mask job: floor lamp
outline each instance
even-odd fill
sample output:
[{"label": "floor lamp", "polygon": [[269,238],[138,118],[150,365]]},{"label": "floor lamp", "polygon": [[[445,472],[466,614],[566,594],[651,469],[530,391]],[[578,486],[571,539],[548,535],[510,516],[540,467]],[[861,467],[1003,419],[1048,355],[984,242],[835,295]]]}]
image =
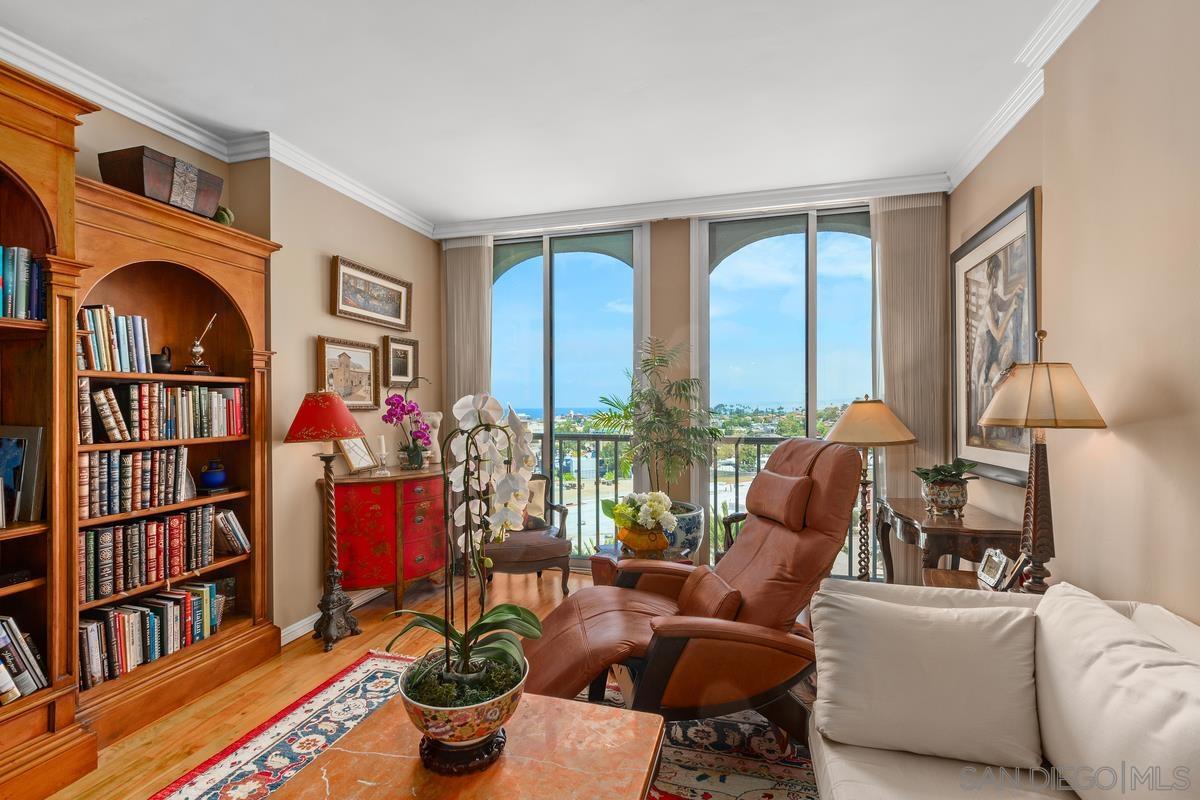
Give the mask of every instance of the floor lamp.
[{"label": "floor lamp", "polygon": [[1106,428],[1105,422],[1070,363],[1042,361],[1042,348],[1047,332],[1039,330],[1037,334],[1037,362],[1012,364],[1006,371],[992,399],[979,420],[979,425],[989,427],[1013,427],[1033,429],[1033,441],[1031,446],[1021,538],[1021,550],[1031,561],[1030,576],[1022,588],[1024,592],[1041,594],[1046,591],[1049,571],[1044,565],[1055,556],[1045,428]]},{"label": "floor lamp", "polygon": [[[342,588],[337,542],[335,498],[332,463],[337,453],[331,451],[313,454],[322,461],[324,469],[323,504],[323,520],[325,551],[325,584],[324,593],[318,605],[320,616],[314,627],[313,639],[323,639],[325,651],[329,651],[339,639],[360,633],[357,622],[351,613],[351,601]],[[326,442],[363,437],[363,433],[339,395],[331,391],[317,391],[305,395],[285,438],[284,443],[307,442]]]},{"label": "floor lamp", "polygon": [[915,436],[882,400],[868,398],[853,401],[842,414],[825,438],[826,441],[847,444],[859,448],[862,459],[862,470],[860,480],[858,579],[865,581],[870,580],[870,558],[869,527],[872,480],[868,470],[868,448],[913,444],[917,441]]}]

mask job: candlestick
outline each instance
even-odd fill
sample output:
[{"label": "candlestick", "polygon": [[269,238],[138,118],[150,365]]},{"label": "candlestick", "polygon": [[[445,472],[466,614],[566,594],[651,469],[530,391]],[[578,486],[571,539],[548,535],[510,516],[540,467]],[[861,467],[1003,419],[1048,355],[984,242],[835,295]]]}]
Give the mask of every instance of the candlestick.
[{"label": "candlestick", "polygon": [[385,453],[387,449],[386,438],[384,434],[380,434],[378,437],[378,450],[381,455]]}]

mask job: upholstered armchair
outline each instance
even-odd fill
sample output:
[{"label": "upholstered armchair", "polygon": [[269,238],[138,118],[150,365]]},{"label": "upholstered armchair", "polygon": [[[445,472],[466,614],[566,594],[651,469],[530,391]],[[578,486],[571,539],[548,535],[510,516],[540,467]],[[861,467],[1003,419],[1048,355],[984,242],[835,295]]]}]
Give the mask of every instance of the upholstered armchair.
[{"label": "upholstered armchair", "polygon": [[615,586],[592,586],[576,592],[545,618],[542,639],[525,643],[530,670],[526,691],[568,698],[589,687],[592,700],[601,697],[610,668],[620,665],[628,669],[633,685],[632,707],[662,714],[669,719],[693,719],[753,708],[795,737],[804,739],[805,712],[788,691],[815,658],[810,633],[795,621],[831,567],[845,540],[858,487],[860,459],[853,447],[796,438],[779,445],[751,485],[746,500],[747,513],[741,531],[715,568],[648,560],[622,561]]},{"label": "upholstered armchair", "polygon": [[[565,597],[569,592],[571,542],[566,538],[567,508],[550,500],[551,481],[545,474],[534,474],[529,481],[530,501],[527,509],[524,529],[510,534],[504,542],[490,542],[484,545],[484,554],[492,559],[493,564],[488,573],[489,582],[494,572],[517,573],[535,573],[539,579],[544,569],[556,568],[561,570],[561,589]],[[550,524],[550,513],[555,513],[556,524]]]}]

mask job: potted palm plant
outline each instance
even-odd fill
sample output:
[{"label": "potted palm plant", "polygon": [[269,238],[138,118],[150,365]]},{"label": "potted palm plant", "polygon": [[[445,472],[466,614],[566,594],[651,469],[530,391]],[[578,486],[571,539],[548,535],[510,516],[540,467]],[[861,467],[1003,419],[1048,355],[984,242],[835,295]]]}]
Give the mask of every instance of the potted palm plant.
[{"label": "potted palm plant", "polygon": [[929,514],[960,516],[967,502],[967,482],[978,477],[965,474],[979,465],[957,457],[953,462],[925,468],[917,468],[912,470],[922,481],[922,496],[926,503],[926,509]]},{"label": "potted palm plant", "polygon": [[[443,616],[403,608],[393,615],[413,617],[387,647],[391,650],[409,631],[419,628],[437,633],[443,640],[404,672],[399,693],[410,720],[421,731],[420,756],[427,769],[445,774],[462,774],[487,767],[499,757],[505,745],[503,726],[517,708],[528,672],[520,637],[539,638],[542,625],[531,610],[508,603],[486,610],[486,583],[483,570],[491,564],[482,551],[484,540],[499,541],[522,525],[522,512],[528,500],[528,482],[534,462],[529,434],[511,409],[504,420],[499,402],[485,394],[462,397],[453,408],[459,424],[443,445],[444,504],[446,523],[446,564],[453,563],[455,541],[462,558],[461,583],[450,577],[443,586]],[[480,610],[471,622],[472,578],[476,579]],[[460,631],[453,623],[457,593],[464,625]]]},{"label": "potted palm plant", "polygon": [[[708,424],[709,416],[702,403],[702,383],[699,378],[670,376],[681,354],[681,347],[669,346],[659,338],[648,337],[641,345],[637,371],[629,373],[630,389],[628,397],[602,396],[603,409],[593,417],[604,428],[631,436],[631,445],[623,454],[624,463],[640,465],[646,470],[652,494],[667,494],[685,469],[708,461],[721,430]],[[672,499],[668,510],[675,524],[668,530],[666,525],[658,524],[669,540],[664,556],[675,557],[692,553],[699,547],[704,513],[698,505]],[[612,517],[617,503],[604,503],[606,515]],[[639,510],[650,498],[639,500],[633,496]]]}]

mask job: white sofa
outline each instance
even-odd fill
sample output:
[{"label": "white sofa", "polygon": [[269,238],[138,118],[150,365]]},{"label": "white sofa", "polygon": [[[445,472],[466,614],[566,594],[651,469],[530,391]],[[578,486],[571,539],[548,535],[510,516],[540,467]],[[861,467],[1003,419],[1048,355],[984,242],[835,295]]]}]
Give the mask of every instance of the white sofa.
[{"label": "white sofa", "polygon": [[[1025,780],[1001,782],[998,766],[870,746],[860,746],[824,736],[821,729],[830,730],[829,715],[812,713],[809,724],[809,748],[822,800],[884,800],[962,798],[1071,798],[1080,796],[1069,789],[1046,786],[1026,775]],[[1175,728],[1164,728],[1172,738],[1188,738],[1198,733],[1196,708],[1200,703],[1200,681],[1193,686],[1189,664],[1200,670],[1200,628],[1158,606],[1129,602],[1108,602],[1104,604],[1132,622],[1138,631],[1151,635],[1170,659],[1172,651],[1178,654],[1179,663],[1173,665],[1176,685],[1182,668],[1185,698],[1194,687],[1195,696],[1180,703],[1182,720],[1174,708],[1151,715],[1150,719],[1165,719]],[[978,609],[996,606],[1026,607],[1035,610],[1042,598],[1032,595],[903,586],[827,579],[814,599],[814,626],[816,633],[818,699],[835,688],[826,685],[822,675],[822,630],[816,626],[816,612],[823,596],[843,595],[858,596],[896,604],[937,609]],[[1063,724],[1082,726],[1071,705],[1096,719],[1095,730],[1137,723],[1112,708],[1110,699],[1095,700],[1092,696],[1070,697],[1072,680],[1064,681],[1060,666],[1050,667],[1039,656],[1031,679],[1035,687],[1039,731],[1033,738],[1035,746],[1040,737],[1048,765],[1053,748],[1047,738],[1049,724],[1056,737],[1063,738]],[[1174,790],[1150,793],[1159,797],[1200,797],[1200,736],[1195,743],[1158,749],[1149,729],[1146,738],[1133,739],[1144,743],[1139,756],[1159,755],[1159,750],[1170,750],[1169,756],[1192,764],[1191,774],[1156,775],[1156,781],[1180,779]],[[1129,731],[1119,731],[1107,739],[1119,743],[1105,751],[1102,742],[1106,737],[1079,730],[1066,732],[1084,749],[1072,751],[1082,763],[1101,761],[1127,746]],[[937,725],[940,713],[962,713],[962,702],[947,703],[944,697],[930,696],[922,699],[929,712],[915,714],[914,727]],[[889,670],[888,656],[864,641],[850,643],[856,661],[862,660],[861,669]],[[1039,622],[1036,648],[1087,648],[1067,636],[1048,637]],[[889,702],[887,695],[859,704],[855,721],[862,726],[868,724],[878,706]],[[1153,670],[1129,669],[1127,661],[1118,679],[1124,687],[1129,681],[1155,681]],[[822,622],[827,638],[840,622],[836,603],[827,603]],[[1073,656],[1083,673],[1092,668],[1075,653],[1055,651],[1070,663]],[[1084,797],[1125,797],[1120,791],[1089,792],[1079,788]],[[1094,673],[1090,688],[1082,677],[1079,682],[1079,692],[1096,691]],[[1059,709],[1070,703],[1064,713],[1055,712],[1056,719],[1047,719],[1049,705]],[[1098,629],[1105,625],[1075,624],[1081,638],[1085,629]],[[852,614],[843,613],[847,626],[855,623]],[[1058,669],[1058,686],[1047,686]],[[890,695],[901,688],[893,685],[881,694]],[[946,642],[951,658],[953,662],[953,642]],[[978,692],[989,691],[988,685],[978,685]],[[1099,742],[1096,749],[1088,750],[1092,742]],[[1107,648],[1101,644],[1096,650],[1103,653]],[[1127,624],[1114,618],[1117,627]],[[1048,617],[1052,606],[1042,609]],[[885,685],[875,681],[876,690]]]}]

